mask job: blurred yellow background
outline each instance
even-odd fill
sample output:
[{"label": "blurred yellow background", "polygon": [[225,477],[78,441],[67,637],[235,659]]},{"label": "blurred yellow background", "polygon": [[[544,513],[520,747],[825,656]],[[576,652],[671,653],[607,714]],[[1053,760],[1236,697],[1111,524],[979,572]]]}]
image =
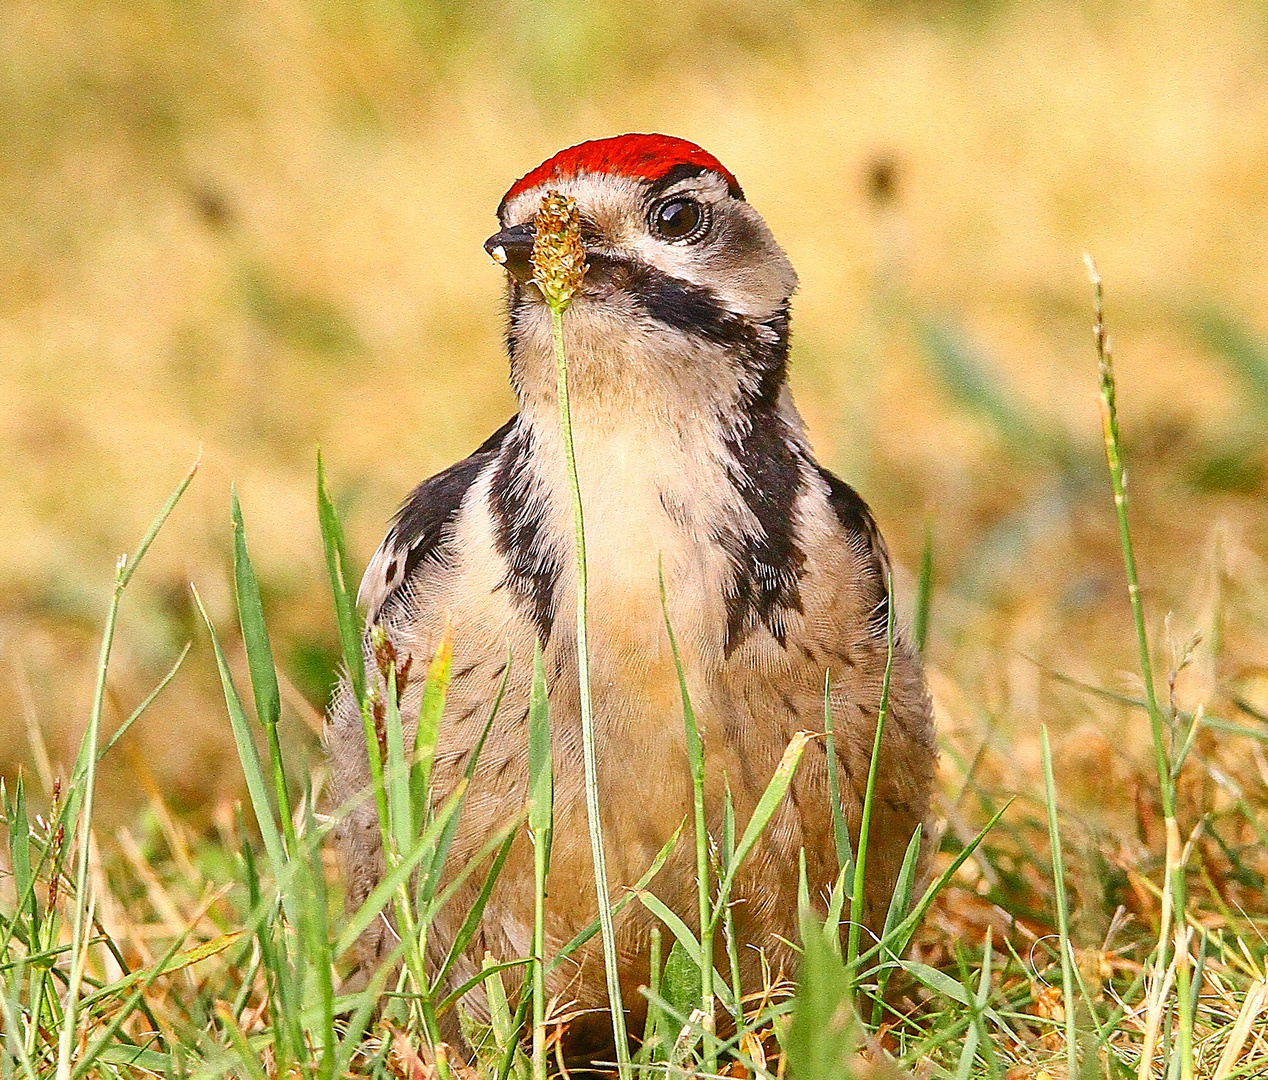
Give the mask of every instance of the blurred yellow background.
[{"label": "blurred yellow background", "polygon": [[106,762],[102,788],[118,814],[136,806],[151,785],[191,810],[238,796],[238,773],[206,638],[192,615],[188,583],[195,581],[231,640],[228,485],[237,482],[281,666],[293,684],[287,720],[296,747],[325,703],[336,649],[313,502],[315,451],[321,445],[359,564],[412,484],[467,453],[514,410],[502,349],[501,273],[482,251],[500,196],[514,179],[566,144],[629,130],[670,132],[702,143],[735,172],[802,275],[794,310],[794,389],[820,455],[870,500],[899,562],[916,567],[928,525],[938,574],[930,655],[947,746],[976,745],[997,723],[1012,732],[1024,760],[1044,719],[1061,735],[1063,775],[1095,792],[1147,736],[1143,716],[1115,712],[1051,683],[1026,656],[1099,684],[1130,688],[1133,646],[1100,441],[1085,248],[1104,273],[1147,598],[1165,668],[1162,616],[1174,608],[1177,641],[1204,629],[1206,644],[1178,689],[1268,706],[1268,455],[1268,6],[1226,2],[719,3],[441,2],[11,0],[0,7],[0,735],[0,774],[38,763],[27,731],[39,729],[55,768],[71,762],[85,719],[111,573],[202,445],[203,467],[126,597],[106,722],[113,729],[192,639],[187,667]]}]

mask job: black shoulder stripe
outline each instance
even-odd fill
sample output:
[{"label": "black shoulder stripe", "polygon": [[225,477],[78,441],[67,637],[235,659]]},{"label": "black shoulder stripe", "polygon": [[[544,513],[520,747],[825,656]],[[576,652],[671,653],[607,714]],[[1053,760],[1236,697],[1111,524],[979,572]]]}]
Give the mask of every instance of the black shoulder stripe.
[{"label": "black shoulder stripe", "polygon": [[556,589],[562,565],[561,556],[551,541],[546,524],[548,509],[546,497],[538,487],[532,465],[533,437],[530,429],[521,428],[514,433],[501,454],[490,486],[489,505],[495,528],[495,546],[508,567],[500,587],[506,588],[532,619],[543,647],[548,643],[553,625]]},{"label": "black shoulder stripe", "polygon": [[799,583],[806,556],[797,541],[794,512],[802,481],[800,456],[792,444],[786,423],[772,409],[755,412],[745,435],[726,442],[730,457],[728,471],[732,484],[757,523],[757,528],[718,537],[734,568],[733,584],[726,596],[728,623],[725,650],[728,656],[756,626],[764,624],[781,646],[785,645],[787,615],[803,611]]},{"label": "black shoulder stripe", "polygon": [[[398,553],[403,552],[405,560],[401,580],[407,579],[417,566],[437,555],[446,538],[447,529],[456,517],[467,492],[483,469],[493,460],[515,421],[515,416],[492,435],[468,457],[419,484],[408,497],[394,519],[388,538]],[[395,559],[388,572],[390,578],[396,568]]]},{"label": "black shoulder stripe", "polygon": [[869,612],[868,629],[873,636],[883,640],[887,637],[890,598],[888,589],[889,559],[883,539],[867,504],[852,487],[821,466],[816,465],[819,474],[828,486],[829,504],[842,527],[858,545],[865,558],[868,592],[874,600]]}]

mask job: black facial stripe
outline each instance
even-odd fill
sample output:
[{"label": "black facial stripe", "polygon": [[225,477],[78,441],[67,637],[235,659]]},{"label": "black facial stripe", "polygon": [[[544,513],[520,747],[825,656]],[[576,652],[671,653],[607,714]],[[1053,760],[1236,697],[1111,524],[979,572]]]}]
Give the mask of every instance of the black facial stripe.
[{"label": "black facial stripe", "polygon": [[594,252],[588,257],[592,270],[609,277],[615,285],[637,300],[649,318],[675,330],[725,347],[738,357],[748,373],[753,377],[744,405],[758,408],[774,404],[786,373],[789,339],[788,309],[786,302],[769,318],[761,322],[753,322],[729,310],[712,290],[682,280],[644,262]]},{"label": "black facial stripe", "polygon": [[803,611],[798,584],[806,558],[797,542],[794,509],[802,485],[801,456],[784,421],[773,408],[760,408],[750,413],[747,432],[725,443],[730,456],[727,475],[757,523],[757,531],[731,531],[716,538],[733,563],[734,578],[726,597],[728,620],[725,651],[728,656],[755,627],[764,624],[781,647],[785,645],[788,615]]},{"label": "black facial stripe", "polygon": [[887,638],[890,600],[888,589],[888,556],[878,528],[866,503],[852,487],[821,466],[816,466],[820,476],[827,484],[829,491],[829,503],[837,519],[860,553],[864,555],[867,592],[869,601],[868,630],[873,637],[883,640]]},{"label": "black facial stripe", "polygon": [[[449,538],[449,527],[456,517],[467,492],[480,474],[494,459],[503,441],[515,422],[513,417],[468,457],[418,485],[410,494],[393,520],[387,542],[405,553],[402,580],[406,580],[423,562],[440,557]],[[389,583],[398,564],[394,559],[388,570]]]},{"label": "black facial stripe", "polygon": [[555,610],[555,594],[562,563],[546,529],[547,498],[538,490],[532,465],[533,437],[530,429],[521,426],[512,434],[501,454],[492,479],[489,501],[495,527],[495,547],[507,563],[507,573],[499,587],[507,588],[518,603],[524,606],[534,623],[543,646],[549,641]]}]

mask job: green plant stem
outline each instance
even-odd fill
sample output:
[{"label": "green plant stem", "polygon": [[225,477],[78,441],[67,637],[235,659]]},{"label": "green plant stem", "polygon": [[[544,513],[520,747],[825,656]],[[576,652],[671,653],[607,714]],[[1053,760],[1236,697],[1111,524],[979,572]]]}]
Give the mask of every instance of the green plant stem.
[{"label": "green plant stem", "polygon": [[533,1080],[547,1080],[545,953],[545,906],[553,817],[553,777],[550,740],[548,694],[540,641],[534,647],[532,686],[529,714],[529,829],[534,851],[534,915],[532,957],[532,1060]]},{"label": "green plant stem", "polygon": [[87,909],[89,905],[88,882],[88,868],[100,722],[103,710],[107,676],[119,606],[126,583],[125,573],[128,560],[125,554],[118,562],[99,655],[96,683],[88,728],[84,738],[86,750],[82,801],[79,811],[79,831],[76,879],[76,909],[72,929],[71,971],[59,1041],[56,1080],[68,1080],[71,1075],[71,1055],[74,1038],[79,989],[82,981],[86,950],[84,939],[88,927]]},{"label": "green plant stem", "polygon": [[889,601],[887,607],[887,652],[872,751],[861,817],[850,906],[850,921],[847,952],[847,966],[852,970],[858,956],[869,837],[875,787],[882,745],[883,730],[889,702],[894,648],[894,616],[892,576],[887,576],[886,588]]},{"label": "green plant stem", "polygon": [[576,463],[568,390],[568,377],[562,320],[563,307],[551,304],[552,332],[556,363],[558,405],[575,529],[577,587],[576,592],[576,621],[577,653],[586,801],[603,953],[619,1076],[623,1080],[631,1076],[628,1042],[619,977],[614,928],[611,912],[598,793],[597,763],[591,696],[587,631],[587,572],[583,510]]},{"label": "green plant stem", "polygon": [[[1184,876],[1175,811],[1176,780],[1170,761],[1172,753],[1154,683],[1146,623],[1140,593],[1137,567],[1128,518],[1125,472],[1122,460],[1112,353],[1105,330],[1102,279],[1090,255],[1083,255],[1094,293],[1094,338],[1098,362],[1101,413],[1106,457],[1114,497],[1117,521],[1149,719],[1166,833],[1166,850],[1160,933],[1154,970],[1156,979],[1162,979],[1167,968],[1173,911],[1183,927],[1186,909]],[[1148,1025],[1141,1058],[1141,1077],[1151,1068],[1154,1048],[1151,1035],[1156,1029],[1156,1015]],[[1191,1080],[1193,1073],[1192,1048],[1182,1036],[1180,1068],[1183,1080]],[[1155,996],[1151,1001],[1151,1010],[1161,1009],[1161,1003]],[[1187,979],[1187,966],[1182,962],[1183,971],[1176,974]]]},{"label": "green plant stem", "polygon": [[[679,681],[684,714],[684,734],[692,780],[696,857],[696,869],[701,956],[701,1010],[704,1015],[704,1027],[713,1030],[715,1005],[713,979],[714,932],[715,922],[711,915],[709,860],[708,853],[709,844],[705,808],[705,765],[703,741],[691,701],[681,656],[669,616],[663,564],[659,568],[659,583],[662,611]],[[715,1072],[717,1065],[713,1042],[705,1041],[705,1072]]]},{"label": "green plant stem", "polygon": [[836,749],[834,722],[831,704],[831,669],[825,672],[824,697],[825,751],[829,794],[838,872],[843,870],[852,863],[848,828],[840,799],[838,771],[839,767]]},{"label": "green plant stem", "polygon": [[1103,431],[1106,455],[1112,486],[1130,604],[1134,622],[1148,714],[1150,721],[1164,817],[1174,818],[1174,786],[1171,780],[1164,724],[1156,694],[1146,626],[1140,594],[1137,567],[1128,519],[1125,474],[1122,462],[1111,351],[1108,346],[1103,317],[1103,291],[1101,279],[1089,257],[1087,261],[1094,290],[1094,335],[1098,360]]},{"label": "green plant stem", "polygon": [[1054,880],[1054,889],[1061,959],[1068,1080],[1078,1080],[1077,1037],[1075,1021],[1074,979],[1069,937],[1067,901],[1064,877],[1064,868],[1057,810],[1055,783],[1047,728],[1045,724],[1041,728],[1041,755],[1044,778],[1050,846]]},{"label": "green plant stem", "polygon": [[[71,970],[59,1040],[56,1080],[69,1080],[79,992],[83,977],[87,945],[86,940],[91,920],[88,875],[99,739],[108,672],[119,608],[124,590],[165,522],[191,482],[200,465],[202,451],[152,522],[133,557],[121,556],[116,566],[115,580],[102,637],[90,716],[76,769],[76,778],[83,794],[78,813],[78,842],[76,876],[75,918],[73,925]],[[68,791],[68,801],[76,796]]]}]

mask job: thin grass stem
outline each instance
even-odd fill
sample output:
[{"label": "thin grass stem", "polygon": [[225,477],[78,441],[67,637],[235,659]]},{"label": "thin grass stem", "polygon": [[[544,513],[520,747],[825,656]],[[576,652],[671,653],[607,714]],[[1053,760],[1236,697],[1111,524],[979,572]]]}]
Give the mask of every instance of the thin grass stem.
[{"label": "thin grass stem", "polygon": [[[678,643],[669,616],[663,564],[658,567],[661,606],[679,683],[683,709],[685,741],[692,782],[695,833],[698,912],[700,931],[701,1008],[705,1026],[712,1025],[714,1016],[713,959],[714,922],[711,918],[709,860],[709,842],[705,811],[705,759],[703,741],[690,696]],[[706,1042],[704,1070],[711,1072],[716,1070],[717,1063],[712,1042]]]},{"label": "thin grass stem", "polygon": [[1058,820],[1055,785],[1048,734],[1046,726],[1041,726],[1041,749],[1054,884],[1054,889],[1060,946],[1068,1080],[1077,1080],[1078,1074],[1077,1043],[1075,1017],[1074,983],[1069,937],[1068,914],[1064,875],[1064,867]]},{"label": "thin grass stem", "polygon": [[848,824],[841,804],[833,713],[831,703],[831,670],[825,672],[824,695],[825,752],[831,817],[839,872],[852,864],[853,858],[849,837]]},{"label": "thin grass stem", "polygon": [[90,716],[80,753],[83,772],[81,783],[82,800],[78,810],[78,836],[75,907],[72,928],[72,956],[70,980],[60,1029],[56,1074],[57,1080],[69,1080],[77,1014],[78,997],[84,974],[92,898],[89,883],[89,861],[99,739],[106,692],[107,679],[119,608],[124,591],[140,563],[197,472],[201,458],[202,452],[171,494],[153,521],[131,559],[125,554],[118,561],[100,649]]},{"label": "thin grass stem", "polygon": [[551,305],[551,316],[556,365],[558,403],[575,531],[577,588],[576,605],[576,638],[586,799],[601,939],[619,1076],[623,1080],[631,1076],[628,1042],[619,977],[619,958],[617,954],[602,833],[602,822],[598,796],[597,760],[589,669],[588,626],[588,588],[583,505],[577,471],[568,388],[568,377],[561,308]]},{"label": "thin grass stem", "polygon": [[1098,361],[1102,423],[1106,456],[1113,491],[1119,534],[1136,637],[1147,708],[1150,721],[1164,817],[1174,817],[1174,788],[1170,781],[1165,727],[1155,688],[1145,619],[1140,594],[1137,566],[1128,518],[1125,470],[1123,466],[1116,403],[1116,384],[1114,379],[1112,350],[1105,330],[1102,280],[1090,256],[1084,255],[1094,292],[1094,322],[1093,331]]},{"label": "thin grass stem", "polygon": [[[1105,328],[1102,279],[1090,255],[1083,256],[1093,290],[1094,308],[1093,333],[1098,363],[1101,413],[1106,457],[1115,504],[1117,522],[1151,733],[1166,835],[1166,857],[1160,932],[1153,964],[1154,986],[1167,968],[1173,913],[1177,908],[1179,921],[1184,924],[1185,897],[1179,833],[1175,815],[1176,781],[1172,771],[1170,741],[1155,686],[1145,618],[1140,593],[1138,571],[1128,517],[1126,485],[1117,412],[1112,350]],[[1158,1011],[1162,1006],[1160,994],[1152,993],[1139,1072],[1140,1080],[1145,1080],[1152,1068],[1154,1049],[1153,1035],[1158,1030]],[[1181,1074],[1188,1080],[1193,1068],[1191,1048],[1181,1063]]]},{"label": "thin grass stem", "polygon": [[892,575],[887,575],[886,587],[887,603],[887,652],[871,757],[862,811],[850,907],[850,925],[848,934],[847,967],[852,969],[858,956],[863,910],[863,896],[866,880],[867,853],[876,782],[879,766],[884,726],[889,702],[894,649],[894,611]]},{"label": "thin grass stem", "polygon": [[529,717],[529,826],[534,852],[534,915],[532,957],[532,1067],[534,1080],[547,1080],[545,955],[545,906],[553,817],[553,775],[550,736],[548,695],[540,642],[536,642],[534,652]]}]

